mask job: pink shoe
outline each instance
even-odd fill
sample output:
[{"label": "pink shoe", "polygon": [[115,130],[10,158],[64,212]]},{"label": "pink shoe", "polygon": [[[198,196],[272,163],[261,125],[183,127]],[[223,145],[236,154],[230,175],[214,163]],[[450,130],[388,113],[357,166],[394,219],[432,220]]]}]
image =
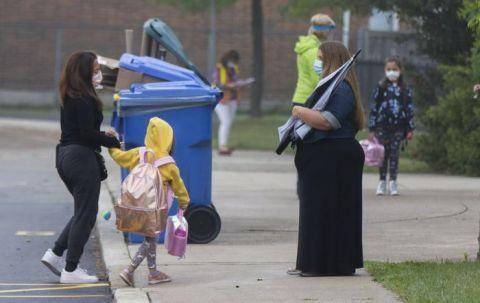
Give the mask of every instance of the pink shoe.
[{"label": "pink shoe", "polygon": [[229,148],[222,148],[220,149],[219,150],[219,155],[224,156],[231,156],[233,154],[234,150],[235,149]]},{"label": "pink shoe", "polygon": [[167,275],[164,273],[160,271],[155,271],[157,272],[151,273],[149,274],[148,279],[150,285],[159,284],[169,282],[171,282],[171,278]]},{"label": "pink shoe", "polygon": [[133,287],[134,287],[134,273],[132,272],[127,268],[125,268],[119,275],[120,277],[128,286]]}]

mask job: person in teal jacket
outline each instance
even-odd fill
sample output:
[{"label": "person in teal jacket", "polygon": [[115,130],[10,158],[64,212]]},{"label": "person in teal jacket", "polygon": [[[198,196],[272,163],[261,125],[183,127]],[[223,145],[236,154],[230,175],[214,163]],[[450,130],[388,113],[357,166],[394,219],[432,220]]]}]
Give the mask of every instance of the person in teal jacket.
[{"label": "person in teal jacket", "polygon": [[293,103],[298,104],[304,104],[307,99],[314,90],[320,78],[322,67],[321,61],[317,60],[318,49],[322,41],[325,40],[329,30],[336,28],[335,22],[327,15],[323,14],[316,14],[311,19],[311,25],[307,36],[300,36],[298,41],[295,46],[294,50],[297,55],[297,63],[298,79],[293,99]]}]

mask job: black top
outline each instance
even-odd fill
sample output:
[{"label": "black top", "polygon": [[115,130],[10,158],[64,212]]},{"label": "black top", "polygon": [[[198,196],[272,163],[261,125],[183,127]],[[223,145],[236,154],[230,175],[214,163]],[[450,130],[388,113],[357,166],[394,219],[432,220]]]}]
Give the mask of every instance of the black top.
[{"label": "black top", "polygon": [[324,115],[330,123],[332,118],[335,119],[331,130],[326,131],[315,129],[312,132],[309,136],[305,138],[304,142],[309,143],[313,143],[323,139],[332,139],[355,138],[356,134],[358,131],[355,121],[355,113],[356,101],[354,92],[349,83],[345,80],[343,80],[333,93],[323,111]]},{"label": "black top", "polygon": [[120,147],[120,143],[116,138],[106,135],[105,132],[100,131],[100,126],[103,120],[103,114],[98,108],[94,100],[90,97],[84,97],[76,99],[67,98],[61,108],[61,132],[60,144],[63,145],[77,144],[85,146],[95,150],[100,150],[100,145],[108,148],[115,147]]}]

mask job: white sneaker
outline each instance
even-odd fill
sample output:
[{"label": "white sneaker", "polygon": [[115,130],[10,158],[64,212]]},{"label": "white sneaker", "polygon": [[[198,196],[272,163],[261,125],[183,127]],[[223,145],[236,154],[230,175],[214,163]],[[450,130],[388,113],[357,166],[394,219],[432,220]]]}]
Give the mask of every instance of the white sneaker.
[{"label": "white sneaker", "polygon": [[45,253],[41,260],[42,263],[56,275],[59,276],[61,275],[61,271],[65,266],[65,260],[61,257],[55,255],[51,249],[48,249]]},{"label": "white sneaker", "polygon": [[377,197],[378,196],[385,195],[387,191],[387,185],[386,181],[380,181],[378,184],[376,192]]},{"label": "white sneaker", "polygon": [[391,180],[389,183],[389,187],[390,195],[394,196],[399,195],[397,183],[395,180]]},{"label": "white sneaker", "polygon": [[62,270],[60,279],[60,283],[65,284],[77,284],[92,283],[96,283],[99,281],[98,277],[90,275],[83,269],[79,268],[78,266],[76,270],[72,272],[68,272],[64,269]]}]

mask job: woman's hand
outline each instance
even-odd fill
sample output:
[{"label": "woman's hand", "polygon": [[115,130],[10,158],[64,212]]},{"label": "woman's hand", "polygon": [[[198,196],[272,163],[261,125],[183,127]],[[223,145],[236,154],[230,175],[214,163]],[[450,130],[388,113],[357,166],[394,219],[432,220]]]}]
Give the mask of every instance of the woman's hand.
[{"label": "woman's hand", "polygon": [[114,130],[113,129],[109,129],[105,131],[105,134],[111,137],[114,137],[118,139],[119,137],[118,133]]},{"label": "woman's hand", "polygon": [[480,93],[480,84],[475,84],[473,88],[473,92],[477,94]]},{"label": "woman's hand", "polygon": [[413,138],[413,131],[412,133],[411,131],[407,133],[406,138],[408,140],[412,140]]},{"label": "woman's hand", "polygon": [[301,116],[303,112],[305,109],[304,107],[300,106],[294,106],[292,109],[292,117],[296,118],[301,119]]},{"label": "woman's hand", "polygon": [[371,142],[376,136],[375,132],[371,131],[372,132],[369,132],[368,138]]}]

